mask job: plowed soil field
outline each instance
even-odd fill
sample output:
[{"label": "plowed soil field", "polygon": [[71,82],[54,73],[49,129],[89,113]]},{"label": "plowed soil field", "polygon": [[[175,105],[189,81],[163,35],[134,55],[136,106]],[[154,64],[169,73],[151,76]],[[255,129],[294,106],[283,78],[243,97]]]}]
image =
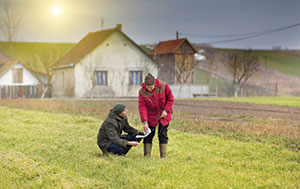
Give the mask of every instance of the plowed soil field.
[{"label": "plowed soil field", "polygon": [[[189,114],[194,116],[207,117],[226,117],[230,116],[237,117],[241,117],[245,116],[250,117],[261,119],[277,119],[299,121],[300,119],[300,108],[281,106],[264,105],[258,104],[239,103],[220,101],[210,101],[198,100],[200,101],[192,100],[175,100],[174,105],[174,112],[176,113]],[[98,105],[107,105],[108,107],[112,106],[116,103],[125,103],[130,111],[137,111],[138,105],[137,100],[101,100],[99,101],[83,100],[78,101],[85,104]]]}]

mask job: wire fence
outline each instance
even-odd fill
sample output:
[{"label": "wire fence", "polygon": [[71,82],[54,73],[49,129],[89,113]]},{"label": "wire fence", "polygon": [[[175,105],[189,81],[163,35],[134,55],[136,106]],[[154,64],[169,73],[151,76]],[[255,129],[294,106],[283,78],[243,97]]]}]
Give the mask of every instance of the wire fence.
[{"label": "wire fence", "polygon": [[[267,96],[300,96],[300,90],[295,88],[296,89],[291,89],[286,87],[288,86],[284,86],[283,87],[284,83],[276,81],[277,82],[269,82],[263,81],[265,82],[259,84],[253,83],[247,83],[242,87],[238,93],[238,96],[243,97]],[[221,97],[233,97],[234,95],[234,88],[232,80],[212,74],[206,71],[198,69],[196,73],[195,78],[196,84],[198,84],[207,85],[209,89],[209,94],[216,94],[210,96]]]},{"label": "wire fence", "polygon": [[[0,87],[0,97],[1,99],[8,98],[40,98],[42,94],[42,87],[39,85],[21,86],[17,86],[3,85],[1,86]],[[51,90],[52,89],[48,90],[45,96],[47,98],[51,97]]]},{"label": "wire fence", "polygon": [[[265,96],[278,96],[278,83],[268,83],[268,85],[264,86],[248,85],[250,84],[245,85],[239,90],[238,95],[240,97],[246,97]],[[219,82],[218,81],[217,86],[215,89],[211,89],[212,92],[213,90],[217,97],[230,97],[234,96],[234,87],[232,83],[228,82]]]}]

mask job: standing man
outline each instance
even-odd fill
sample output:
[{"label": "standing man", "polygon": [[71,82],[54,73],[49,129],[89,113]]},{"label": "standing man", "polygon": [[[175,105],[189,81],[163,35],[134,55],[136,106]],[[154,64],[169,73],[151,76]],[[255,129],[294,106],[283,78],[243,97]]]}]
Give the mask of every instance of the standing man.
[{"label": "standing man", "polygon": [[152,141],[155,134],[156,127],[158,126],[158,133],[160,153],[160,158],[166,158],[168,139],[167,133],[169,124],[171,120],[171,115],[173,111],[172,108],[174,102],[174,98],[171,90],[166,82],[157,80],[150,73],[145,77],[145,81],[146,82],[142,83],[142,87],[139,91],[139,111],[141,119],[143,123],[143,128],[146,133],[149,127],[151,132],[144,140],[144,156],[151,156],[152,146]]},{"label": "standing man", "polygon": [[[97,144],[103,153],[104,154],[108,153],[108,152],[119,155],[123,155],[125,156],[132,146],[137,146],[141,139],[134,138],[138,134],[143,135],[143,133],[130,126],[127,119],[128,110],[124,104],[116,104],[110,111],[109,115],[103,123],[99,131],[97,139]],[[123,130],[129,135],[121,135]]]}]

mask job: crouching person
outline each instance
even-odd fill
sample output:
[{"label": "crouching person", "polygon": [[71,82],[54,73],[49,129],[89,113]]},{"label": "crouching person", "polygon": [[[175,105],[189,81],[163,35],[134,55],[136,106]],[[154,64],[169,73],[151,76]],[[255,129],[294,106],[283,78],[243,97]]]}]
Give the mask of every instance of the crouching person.
[{"label": "crouching person", "polygon": [[[103,153],[104,154],[111,153],[119,155],[126,155],[132,146],[137,146],[141,139],[134,138],[138,134],[144,134],[136,129],[130,126],[127,119],[128,110],[124,104],[116,104],[110,111],[109,115],[103,123],[99,131],[97,138],[97,144]],[[129,133],[126,135],[121,135],[122,131]]]}]

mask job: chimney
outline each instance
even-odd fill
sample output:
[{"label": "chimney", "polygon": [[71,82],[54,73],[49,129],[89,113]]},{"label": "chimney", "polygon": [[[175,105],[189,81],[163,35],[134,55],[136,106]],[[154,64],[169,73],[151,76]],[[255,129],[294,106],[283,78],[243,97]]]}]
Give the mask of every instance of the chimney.
[{"label": "chimney", "polygon": [[122,24],[117,24],[116,27],[119,31],[122,31]]}]

